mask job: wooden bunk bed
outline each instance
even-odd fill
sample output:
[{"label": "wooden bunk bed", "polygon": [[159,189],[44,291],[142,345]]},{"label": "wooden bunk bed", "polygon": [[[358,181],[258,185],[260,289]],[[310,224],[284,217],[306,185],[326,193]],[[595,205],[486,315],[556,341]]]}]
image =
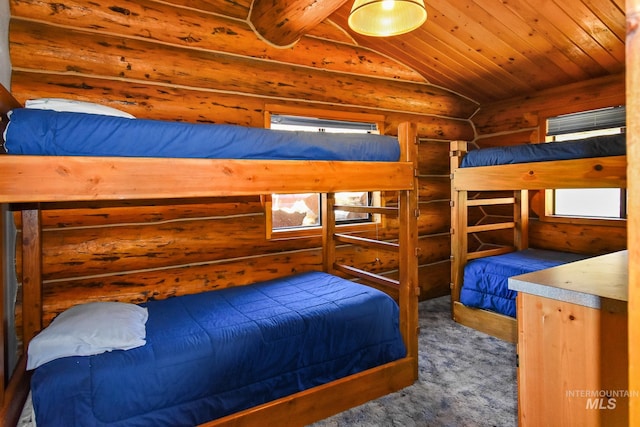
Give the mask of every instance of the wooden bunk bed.
[{"label": "wooden bunk bed", "polygon": [[[461,167],[462,160],[468,152],[467,143],[463,141],[453,141],[450,146],[451,166],[451,277],[452,316],[454,321],[511,342],[517,342],[517,331],[515,318],[489,310],[469,307],[460,302],[465,265],[471,260],[528,249],[529,199],[529,190],[569,188],[626,188],[626,156],[622,155],[499,165],[474,167]],[[469,225],[469,208],[494,205],[513,205],[513,220],[489,224]],[[507,246],[470,249],[469,239],[472,234],[494,230],[513,230],[513,244]],[[498,197],[476,197],[480,192],[501,192]]]},{"label": "wooden bunk bed", "polygon": [[[125,200],[198,198],[312,192],[324,193],[323,264],[325,272],[354,279],[377,288],[393,289],[399,309],[399,326],[407,354],[400,359],[201,424],[208,426],[226,425],[255,426],[305,425],[410,385],[417,379],[418,287],[416,246],[417,242],[416,126],[405,122],[397,129],[401,155],[399,161],[358,162],[354,161],[194,159],[163,158],[12,155],[0,155],[0,202],[5,210],[9,204],[20,203],[23,229],[22,237],[23,349],[43,327],[42,298],[42,239],[40,204],[48,202],[61,203],[92,200]],[[369,207],[371,213],[397,216],[400,226],[398,243],[382,242],[336,233],[334,210],[363,209],[335,205],[333,194],[339,191],[398,191],[398,209]],[[399,260],[398,280],[336,263],[336,242],[361,245],[366,248],[397,251]],[[1,393],[3,425],[15,425],[29,392],[30,371],[26,371],[26,357],[23,353],[15,367],[7,367],[7,345],[0,350],[3,368]],[[21,107],[19,103],[4,89],[0,87],[0,114]],[[7,335],[5,304],[0,304],[0,313],[5,321],[0,324],[5,344]],[[2,265],[3,271],[14,266]]]}]

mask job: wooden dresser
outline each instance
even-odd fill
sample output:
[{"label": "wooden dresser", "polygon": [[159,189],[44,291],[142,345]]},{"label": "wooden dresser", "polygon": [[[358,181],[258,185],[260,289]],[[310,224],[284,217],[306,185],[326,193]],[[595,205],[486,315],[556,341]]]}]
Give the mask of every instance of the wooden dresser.
[{"label": "wooden dresser", "polygon": [[555,426],[568,426],[586,427],[593,426],[612,427],[628,425],[629,394],[635,391],[628,391],[627,314],[628,261],[626,250],[509,278],[509,288],[518,291],[517,304],[518,339],[518,402],[520,427]]}]

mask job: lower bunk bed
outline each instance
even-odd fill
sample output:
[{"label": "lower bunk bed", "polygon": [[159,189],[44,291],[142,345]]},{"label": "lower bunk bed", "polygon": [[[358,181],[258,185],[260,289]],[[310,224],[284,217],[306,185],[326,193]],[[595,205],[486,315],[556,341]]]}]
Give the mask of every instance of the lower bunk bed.
[{"label": "lower bunk bed", "polygon": [[[29,350],[29,365],[43,362],[34,371],[31,382],[34,409],[38,426],[194,426],[386,364],[405,357],[406,351],[400,331],[398,306],[386,293],[323,272],[309,272],[266,282],[149,302],[135,307],[108,304],[103,309],[90,305],[83,310],[77,305],[68,316],[64,313],[32,341]],[[126,346],[144,344],[133,349],[104,351],[115,344]],[[73,354],[94,352],[99,354],[87,356]],[[55,354],[61,357],[49,361]],[[116,337],[126,338],[117,343]]]},{"label": "lower bunk bed", "polygon": [[[509,277],[584,259],[588,255],[529,248],[528,230],[529,224],[529,190],[539,190],[565,188],[626,188],[625,136],[621,134],[560,143],[538,144],[468,151],[466,142],[456,141],[451,143],[451,202],[452,315],[455,321],[508,341],[515,342],[517,337],[515,298],[516,292],[509,290],[507,282]],[[511,230],[512,243],[504,245],[493,242],[483,242],[476,236],[486,232],[502,233]],[[486,211],[500,207],[505,216],[497,220],[486,215]],[[482,215],[471,214],[470,209],[482,210]]]}]

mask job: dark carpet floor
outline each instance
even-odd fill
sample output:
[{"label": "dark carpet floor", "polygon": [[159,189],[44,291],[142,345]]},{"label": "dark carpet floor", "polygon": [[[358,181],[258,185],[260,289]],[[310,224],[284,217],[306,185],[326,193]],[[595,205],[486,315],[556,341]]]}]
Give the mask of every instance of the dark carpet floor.
[{"label": "dark carpet floor", "polygon": [[433,427],[441,426],[454,427],[517,427],[517,397],[515,345],[500,340],[453,322],[450,315],[450,300],[448,296],[422,302],[419,307],[420,329],[419,379],[412,386],[313,424],[312,427]]}]

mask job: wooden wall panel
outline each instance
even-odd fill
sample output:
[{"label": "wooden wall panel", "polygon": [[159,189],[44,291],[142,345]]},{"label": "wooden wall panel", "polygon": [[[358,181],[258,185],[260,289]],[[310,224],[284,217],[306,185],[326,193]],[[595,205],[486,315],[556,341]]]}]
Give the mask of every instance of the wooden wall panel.
[{"label": "wooden wall panel", "polygon": [[[244,285],[302,271],[319,270],[322,262],[317,239],[310,239],[307,249],[282,250],[273,254],[254,251],[248,256],[240,258],[231,253],[229,258],[156,268],[149,266],[143,270],[117,271],[113,273],[106,271],[83,276],[76,273],[76,277],[50,278],[44,281],[43,290],[45,323],[70,306],[89,300],[143,302],[149,299],[162,298],[224,288],[229,286]],[[397,269],[398,263],[397,255],[392,254],[385,256],[380,252],[375,254],[350,246],[343,246],[338,249],[338,259],[380,274]],[[430,270],[427,266],[449,260],[450,242],[448,233],[420,237],[418,242],[419,262],[423,269]],[[424,295],[443,295],[447,293],[449,280],[420,282]],[[143,261],[138,264],[147,266],[149,262]],[[19,321],[21,314],[20,309],[17,314]],[[438,289],[431,289],[435,285]]]},{"label": "wooden wall panel", "polygon": [[419,176],[419,190],[420,198],[427,201],[448,200],[450,196],[450,179],[448,175],[444,176],[431,176],[427,177],[423,176]]},{"label": "wooden wall panel", "polygon": [[479,148],[499,147],[517,144],[539,143],[545,137],[541,137],[537,126],[536,128],[526,128],[522,130],[512,132],[505,134],[490,134],[482,137],[475,140],[475,145]]},{"label": "wooden wall panel", "polygon": [[[139,118],[149,118],[190,122],[232,124],[254,127],[262,127],[264,123],[265,100],[248,95],[224,93],[215,93],[211,91],[162,86],[151,83],[142,83],[138,82],[134,85],[123,81],[92,77],[71,75],[56,76],[53,82],[50,75],[14,70],[12,77],[12,88],[22,103],[31,98],[48,97],[62,97],[98,103],[126,111]],[[441,138],[446,141],[457,139],[473,139],[473,131],[468,121],[432,116],[422,116],[418,114],[391,113],[386,115],[385,128],[387,134],[396,134],[399,123],[409,120],[415,121],[418,125],[419,134],[431,138]],[[293,108],[315,106],[322,109],[327,106],[314,104],[311,100],[306,101],[276,100],[278,104]],[[380,114],[379,110],[365,107],[339,106],[342,111],[349,112]]]},{"label": "wooden wall panel", "polygon": [[75,0],[65,1],[63,8],[54,8],[47,2],[34,2],[26,0],[12,1],[12,14],[26,20],[44,22],[65,27],[72,21],[75,28],[97,33],[114,34],[134,39],[150,40],[156,43],[206,51],[231,53],[240,56],[320,68],[336,71],[362,74],[408,81],[425,82],[424,78],[414,71],[371,50],[340,44],[314,37],[304,37],[293,47],[285,49],[267,44],[257,35],[246,21],[195,9],[185,8],[178,9],[172,5],[149,0],[122,2],[117,7],[110,2]]},{"label": "wooden wall panel", "polygon": [[421,291],[420,298],[423,300],[447,295],[451,292],[449,286],[450,280],[450,262],[449,259],[430,264],[422,265],[419,268],[419,279],[421,286]]},{"label": "wooden wall panel", "polygon": [[[227,54],[209,50],[192,49],[156,43],[148,40],[126,39],[122,37],[58,27],[15,19],[12,23],[12,35],[10,39],[11,58],[13,66],[22,70],[33,67],[33,58],[38,58],[38,66],[60,75],[71,70],[77,73],[144,82],[155,82],[173,86],[194,87],[212,90],[252,94],[256,96],[276,98],[311,99],[326,103],[356,105],[378,108],[382,105],[391,110],[468,118],[476,107],[459,96],[429,85],[389,79],[380,80],[366,75],[351,75],[347,81],[321,69],[309,68],[296,69],[293,65]],[[157,58],[153,63],[149,58]],[[79,53],[78,46],[83,46]]]},{"label": "wooden wall panel", "polygon": [[531,221],[529,231],[530,229],[529,242],[532,247],[555,250],[569,250],[570,252],[599,255],[626,249],[627,245],[627,232],[626,227],[591,226],[578,224],[554,223],[548,223],[540,221]]},{"label": "wooden wall panel", "polygon": [[[213,199],[192,199],[124,201],[78,202],[52,203],[42,204],[42,221],[44,230],[59,228],[66,228],[117,225],[125,223],[151,223],[166,222],[179,219],[193,219],[237,215],[243,215],[264,213],[264,209],[257,195],[246,197],[224,197]],[[20,215],[15,215],[15,223],[20,226]],[[12,205],[17,209],[21,205]]]},{"label": "wooden wall panel", "polygon": [[[417,133],[423,138],[428,138],[434,140],[450,141],[451,140],[471,140],[474,136],[474,131],[469,120],[462,120],[449,117],[441,117],[429,115],[398,113],[394,112],[390,112],[386,115],[385,128],[388,131],[396,129],[401,122],[410,121],[417,123]],[[439,159],[440,163],[443,160]]]},{"label": "wooden wall panel", "polygon": [[448,164],[445,163],[441,160],[449,157],[449,144],[445,141],[428,139],[424,138],[420,140],[420,146],[418,162],[418,167],[420,175],[435,175],[448,176],[450,172]]},{"label": "wooden wall panel", "polygon": [[139,118],[146,118],[201,123],[235,124],[253,127],[261,127],[264,123],[264,99],[236,94],[220,93],[192,88],[173,87],[144,82],[131,83],[119,80],[106,79],[99,76],[89,76],[72,74],[55,76],[13,69],[12,78],[12,91],[23,104],[28,99],[54,97],[74,99],[102,104],[128,112]]},{"label": "wooden wall panel", "polygon": [[[244,285],[293,273],[321,269],[321,251],[315,248],[310,250],[301,250],[264,256],[256,256],[217,263],[207,263],[173,267],[164,269],[151,269],[142,271],[124,272],[118,275],[109,275],[45,282],[43,292],[43,309],[45,325],[66,308],[87,301],[122,301],[139,303],[152,299],[158,299],[224,288],[231,286]],[[20,325],[21,308],[18,304],[16,325]],[[18,295],[19,302],[22,295]]]},{"label": "wooden wall panel", "polygon": [[245,19],[248,17],[250,8],[253,0],[235,0],[231,1],[227,0],[167,0],[166,3],[195,9],[207,12],[211,12],[240,19]]},{"label": "wooden wall panel", "polygon": [[448,200],[441,200],[443,201],[426,202],[420,203],[419,207],[420,211],[420,217],[418,223],[419,234],[420,236],[445,233],[449,232],[450,226],[450,208]]},{"label": "wooden wall panel", "polygon": [[[420,145],[420,181],[419,256],[422,298],[448,293],[449,222],[448,191],[448,139],[471,139],[476,135],[469,119],[476,111],[477,103],[426,82],[418,73],[387,56],[358,46],[346,33],[325,21],[289,48],[276,48],[255,35],[247,21],[251,1],[195,0],[95,2],[72,0],[63,4],[49,1],[16,0],[11,2],[10,46],[13,94],[22,102],[30,98],[59,97],[100,103],[129,112],[137,117],[198,123],[216,123],[263,127],[267,103],[296,108],[318,108],[384,115],[385,133],[395,135],[399,123],[409,120],[418,123],[418,134],[430,142]],[[47,205],[43,211],[44,279],[43,293],[46,322],[71,305],[90,300],[119,300],[137,302],[264,280],[294,272],[321,269],[320,237],[273,240],[266,239],[264,210],[258,197],[168,202],[164,201]],[[337,255],[371,271],[392,276],[397,268],[397,256],[388,253],[370,254],[349,246],[340,246]],[[391,219],[372,233],[386,240],[397,239],[397,221]],[[16,248],[17,270],[22,266],[21,247]],[[393,205],[395,194],[384,194],[388,205]],[[21,314],[18,294],[17,317]]]},{"label": "wooden wall panel", "polygon": [[541,113],[546,113],[550,115],[557,114],[559,110],[566,110],[568,105],[578,111],[614,105],[623,105],[625,101],[625,73],[597,79],[587,80],[576,84],[566,85],[550,90],[540,91],[526,97],[513,98],[483,106],[473,118],[479,139],[489,135],[503,133],[520,132],[524,129],[533,129],[538,126]]}]

